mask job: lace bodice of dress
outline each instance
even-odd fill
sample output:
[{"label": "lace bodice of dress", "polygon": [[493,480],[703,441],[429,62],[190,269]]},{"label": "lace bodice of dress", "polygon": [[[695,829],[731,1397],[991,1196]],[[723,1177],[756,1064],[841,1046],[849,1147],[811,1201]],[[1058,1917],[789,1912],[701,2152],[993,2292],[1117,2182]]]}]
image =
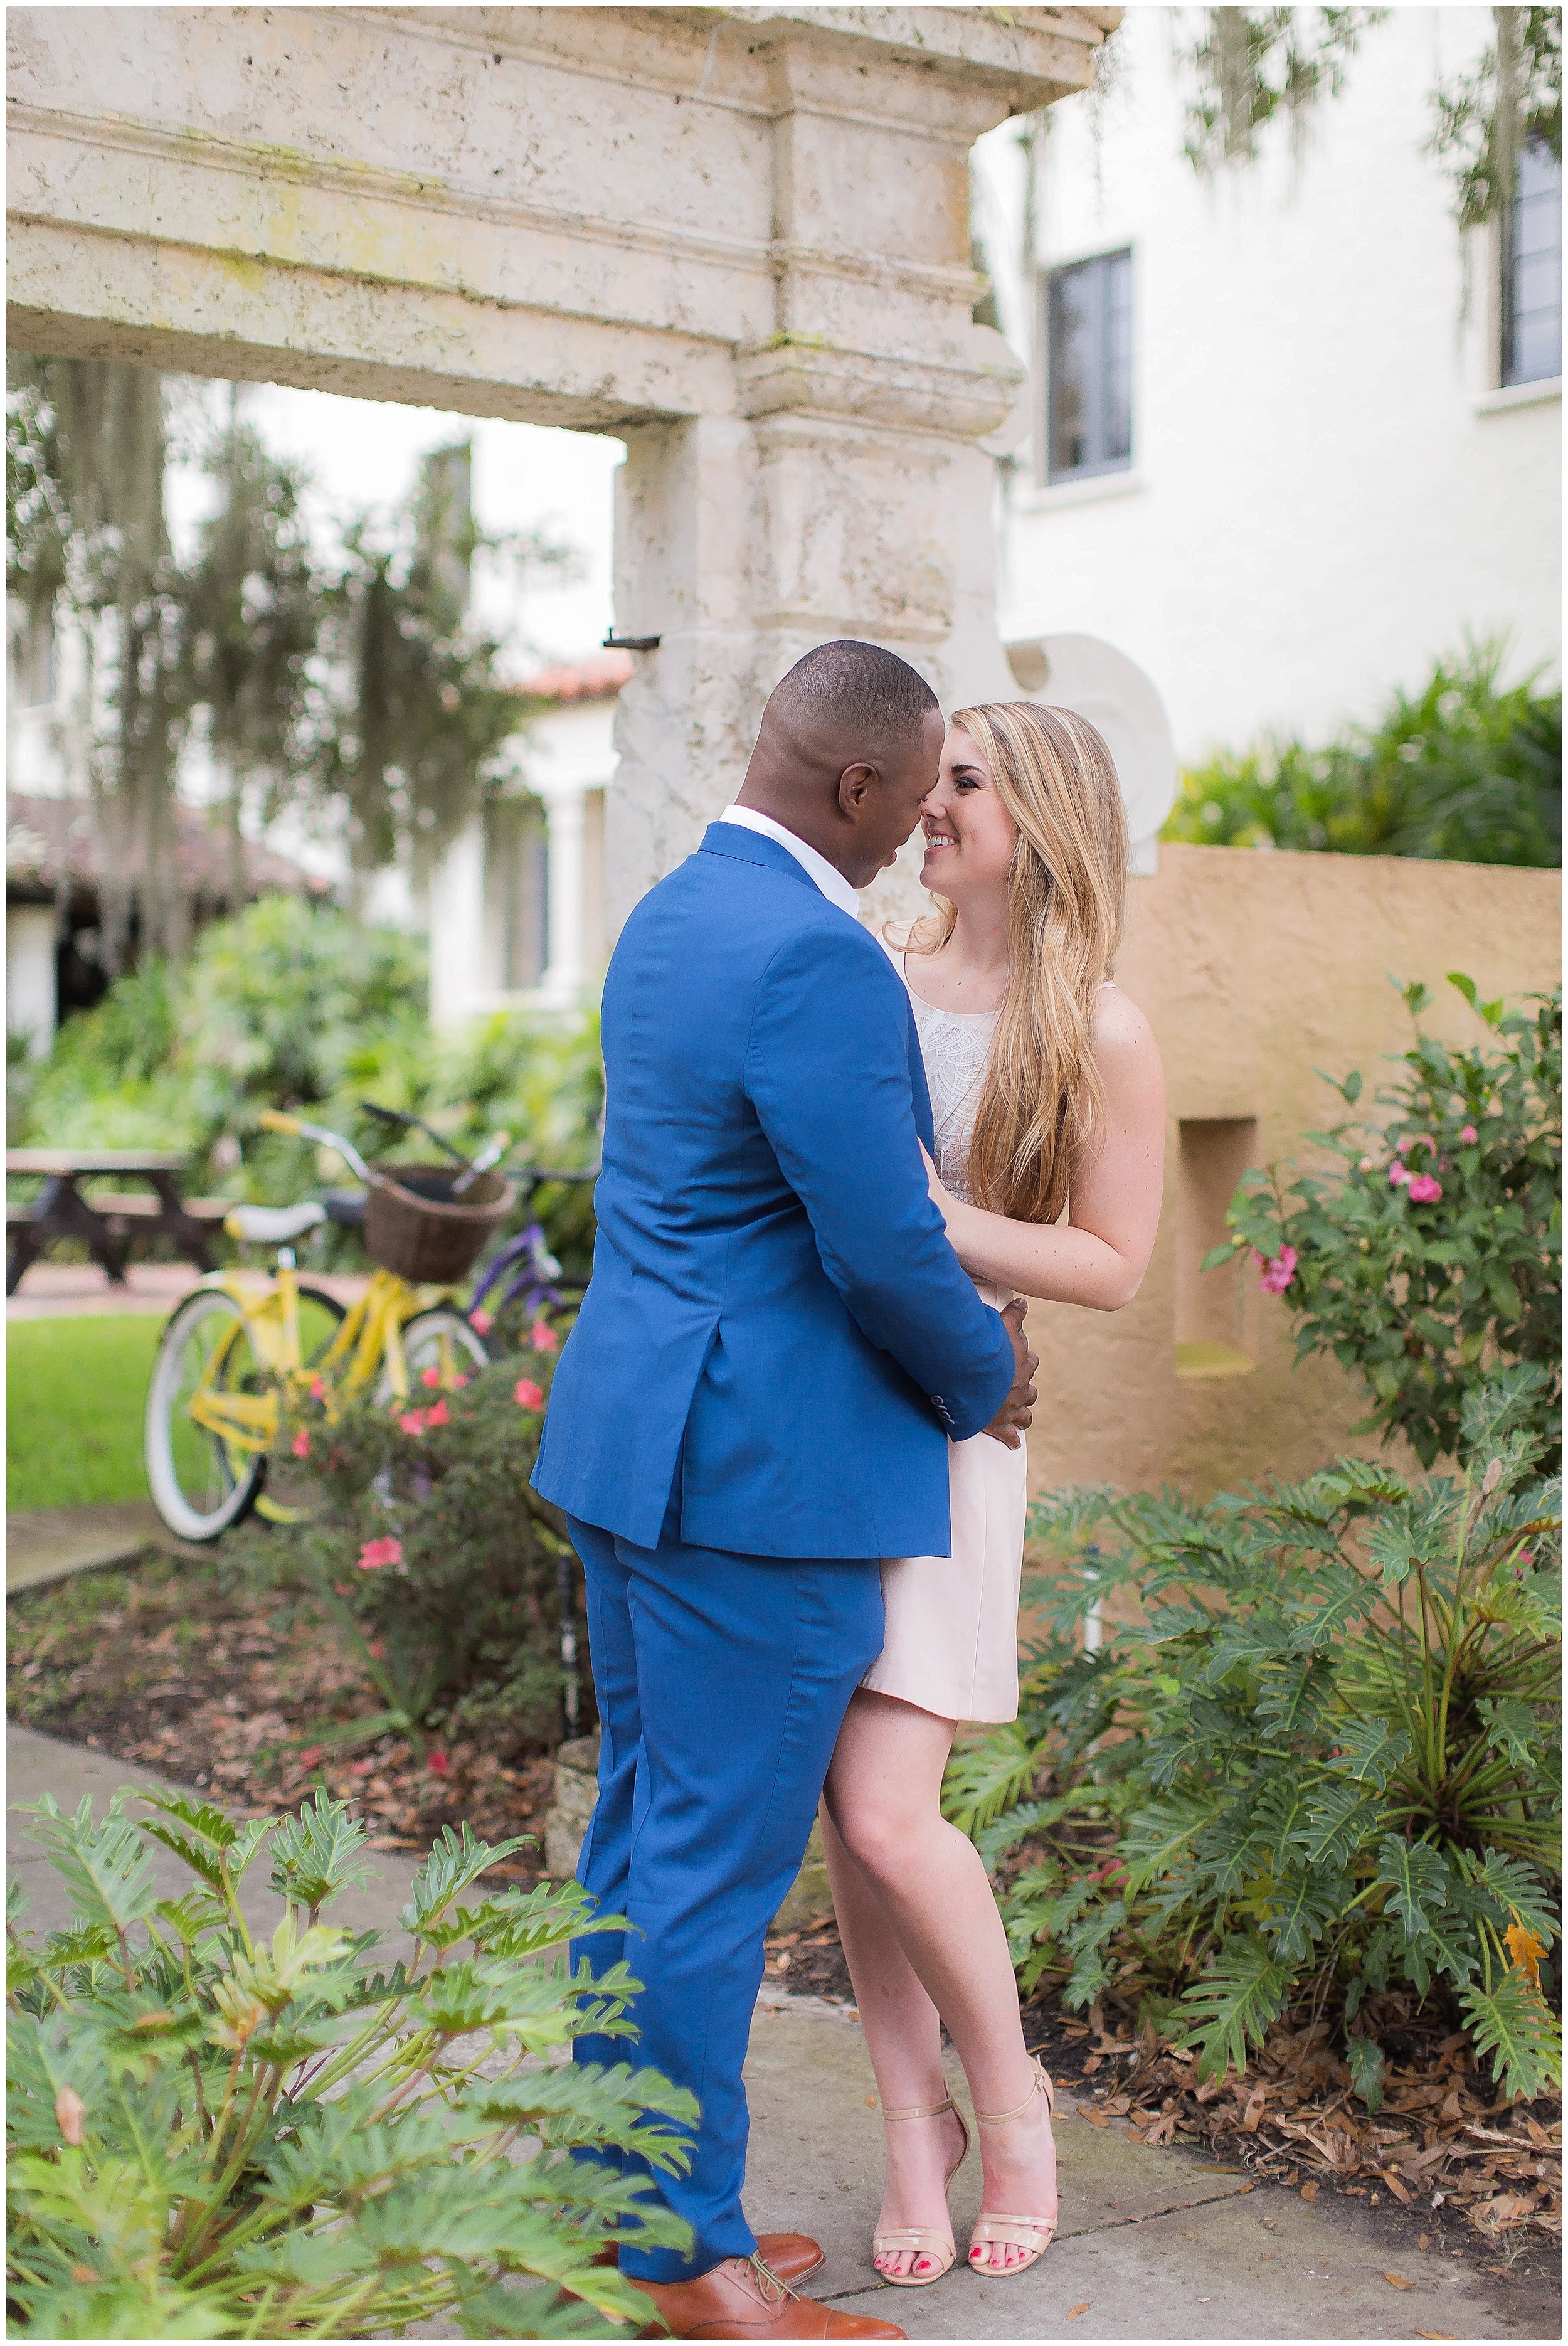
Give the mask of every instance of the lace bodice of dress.
[{"label": "lace bodice of dress", "polygon": [[972,1202],[967,1178],[969,1143],[997,1013],[959,1014],[929,1005],[910,990],[932,1107],[937,1169],[943,1185],[957,1199]]}]

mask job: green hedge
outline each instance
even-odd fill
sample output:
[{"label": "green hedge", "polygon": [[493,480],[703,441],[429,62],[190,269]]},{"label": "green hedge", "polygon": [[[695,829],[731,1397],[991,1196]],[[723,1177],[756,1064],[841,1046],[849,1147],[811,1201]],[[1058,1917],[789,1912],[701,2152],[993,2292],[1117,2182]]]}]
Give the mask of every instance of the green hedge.
[{"label": "green hedge", "polygon": [[1561,693],[1538,691],[1534,678],[1509,688],[1500,682],[1503,648],[1494,643],[1438,663],[1419,692],[1394,691],[1376,725],[1349,728],[1327,745],[1314,749],[1298,738],[1267,737],[1245,752],[1220,752],[1183,774],[1178,802],[1162,834],[1168,841],[1550,867],[1561,864]]}]

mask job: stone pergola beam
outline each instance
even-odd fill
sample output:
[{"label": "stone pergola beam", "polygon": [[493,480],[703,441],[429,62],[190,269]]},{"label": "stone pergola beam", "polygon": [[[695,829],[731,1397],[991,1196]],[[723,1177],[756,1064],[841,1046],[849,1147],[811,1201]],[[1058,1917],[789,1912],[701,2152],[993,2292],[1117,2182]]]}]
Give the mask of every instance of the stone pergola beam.
[{"label": "stone pergola beam", "polygon": [[993,625],[988,462],[974,445],[1008,413],[1022,372],[999,334],[973,322],[967,158],[973,138],[1000,120],[1084,87],[1117,9],[684,8],[15,8],[10,14],[9,336],[15,346],[617,433],[628,443],[617,565],[617,618],[624,631],[663,638],[625,695],[609,852],[617,909],[678,856],[730,786],[765,691],[804,645],[834,633],[864,634],[907,651],[944,691],[1007,688]]}]

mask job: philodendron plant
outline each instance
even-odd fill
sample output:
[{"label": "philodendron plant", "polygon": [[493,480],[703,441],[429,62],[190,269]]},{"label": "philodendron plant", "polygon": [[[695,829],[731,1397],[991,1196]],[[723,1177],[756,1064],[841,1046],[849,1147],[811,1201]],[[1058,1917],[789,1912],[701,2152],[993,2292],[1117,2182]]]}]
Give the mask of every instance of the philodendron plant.
[{"label": "philodendron plant", "polygon": [[[1377,2035],[1383,1999],[1445,1998],[1504,2091],[1535,2096],[1561,2076],[1561,2032],[1545,1991],[1559,1921],[1560,1485],[1535,1477],[1543,1370],[1525,1364],[1463,1400],[1459,1474],[1413,1483],[1380,1463],[1348,1458],[1303,1483],[1194,1504],[1173,1494],[1067,1493],[1037,1506],[1032,1524],[1056,1572],[1033,1588],[1055,1618],[1024,1679],[1019,1722],[955,1758],[947,1805],[1002,1874],[1003,1908],[1024,1985],[1058,1978],[1065,2004],[1084,2008],[1105,1991],[1140,2002],[1163,2035],[1197,2049],[1202,2076],[1240,2069],[1273,2024],[1296,2005],[1332,2020],[1362,2098],[1376,2107],[1384,2063]],[[1097,1654],[1075,1647],[1076,1622],[1121,1590]]]},{"label": "philodendron plant", "polygon": [[[365,1834],[341,1804],[321,1796],[293,1818],[238,1823],[192,1795],[137,1796],[152,1813],[133,1818],[122,1791],[101,1819],[39,1800],[31,1831],[70,1892],[71,1923],[39,1939],[17,1926],[25,1900],[11,1898],[7,2125],[11,2334],[39,2338],[373,2336],[445,2316],[470,2336],[585,2337],[647,2321],[647,2304],[600,2256],[609,2231],[649,2244],[685,2244],[686,2228],[651,2200],[647,2178],[574,2150],[631,2153],[627,2165],[670,2171],[685,2164],[696,2103],[652,2071],[574,2066],[561,2056],[579,2034],[630,2035],[636,1982],[620,1963],[591,1980],[585,1957],[572,1971],[567,1941],[616,1925],[589,1913],[578,1887],[474,1892],[483,1874],[523,1843],[485,1844],[449,1828],[417,1874],[400,1919],[414,1945],[412,1962],[377,1963],[373,1942],[321,1918],[358,1873]],[[241,1880],[265,1852],[283,1917],[269,1937],[254,1932],[240,1903]],[[180,1899],[158,1896],[153,1844],[175,1851],[195,1878]]]}]

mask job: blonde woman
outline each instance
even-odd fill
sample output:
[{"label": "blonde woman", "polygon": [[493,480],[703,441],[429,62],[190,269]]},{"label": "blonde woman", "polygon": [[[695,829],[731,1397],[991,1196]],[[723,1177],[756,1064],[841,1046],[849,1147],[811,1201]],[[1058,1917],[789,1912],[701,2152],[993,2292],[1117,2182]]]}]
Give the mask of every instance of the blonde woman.
[{"label": "blonde woman", "polygon": [[[890,949],[911,995],[935,1115],[933,1189],[957,1254],[987,1300],[1000,1306],[1014,1293],[1102,1311],[1118,1310],[1135,1295],[1153,1248],[1162,1188],[1165,1102],[1160,1060],[1146,1020],[1111,978],[1122,931],[1127,851],[1114,761],[1095,727],[1067,710],[1013,702],[971,707],[952,718],[937,785],[922,804],[925,882],[939,909]],[[885,1644],[847,1713],[823,1795],[823,1826],[837,1913],[887,2124],[887,2183],[872,2251],[878,2270],[901,2287],[936,2281],[956,2259],[946,2190],[970,2144],[942,2075],[942,2024],[962,2061],[979,2126],[985,2188],[968,2260],[988,2277],[1023,2270],[1050,2243],[1057,2211],[1049,2078],[1026,2052],[1006,1938],[977,1851],[939,1812],[940,1786],[957,1724],[1017,1717],[1017,1615],[1026,1494],[1023,1447],[984,1434],[951,1445],[952,1557],[903,1557],[884,1563]]]}]

